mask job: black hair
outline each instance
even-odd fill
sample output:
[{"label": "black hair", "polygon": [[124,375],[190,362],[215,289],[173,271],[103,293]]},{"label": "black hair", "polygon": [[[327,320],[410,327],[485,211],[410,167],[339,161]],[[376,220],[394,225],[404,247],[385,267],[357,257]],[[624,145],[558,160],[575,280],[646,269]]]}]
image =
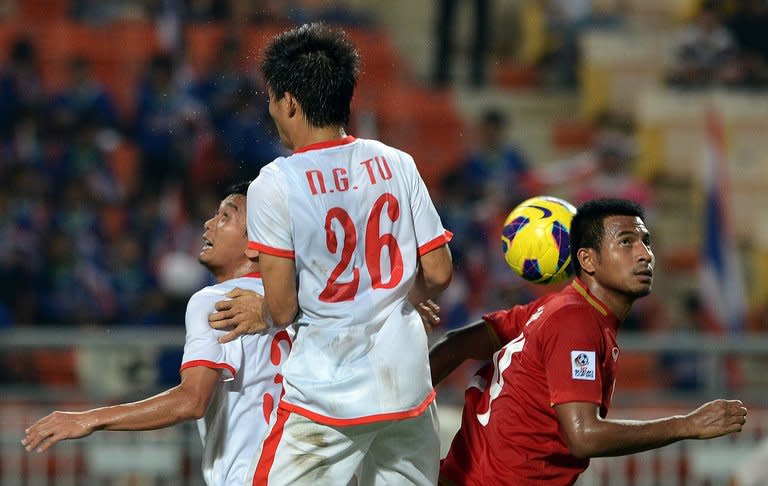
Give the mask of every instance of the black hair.
[{"label": "black hair", "polygon": [[581,268],[577,255],[579,249],[584,248],[600,249],[604,232],[604,218],[611,216],[634,216],[644,219],[643,209],[637,204],[631,201],[623,199],[595,199],[582,204],[578,209],[571,223],[570,240],[571,261],[575,275],[580,276]]},{"label": "black hair", "polygon": [[234,195],[238,195],[247,196],[248,189],[250,185],[251,181],[240,181],[229,186],[225,192],[226,196]]},{"label": "black hair", "polygon": [[274,38],[267,48],[261,64],[261,69],[267,85],[279,100],[287,92],[297,99],[309,124],[315,127],[325,127],[335,125],[347,125],[350,117],[350,104],[359,73],[359,56],[355,48],[343,31],[332,29],[322,23],[312,23],[281,33]]}]

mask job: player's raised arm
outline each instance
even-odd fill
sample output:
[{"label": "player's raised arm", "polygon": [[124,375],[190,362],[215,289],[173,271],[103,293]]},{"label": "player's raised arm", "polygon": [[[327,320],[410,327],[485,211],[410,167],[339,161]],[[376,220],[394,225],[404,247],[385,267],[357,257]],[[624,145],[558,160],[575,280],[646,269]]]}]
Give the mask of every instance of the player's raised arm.
[{"label": "player's raised arm", "polygon": [[178,386],[144,400],[78,412],[68,412],[56,411],[39,420],[25,430],[25,436],[21,443],[29,451],[43,452],[61,440],[85,437],[98,430],[152,430],[170,426],[188,420],[201,418],[205,413],[215,390],[216,385],[220,380],[220,371],[204,367],[194,367],[181,371],[182,381]]},{"label": "player's raised arm", "polygon": [[494,352],[500,348],[499,341],[493,330],[483,319],[462,328],[449,331],[431,348],[429,356],[432,381],[433,385],[439,384],[454,370],[465,361],[469,359],[482,360],[487,360],[491,358]]},{"label": "player's raised arm", "polygon": [[600,418],[597,405],[585,402],[564,403],[555,406],[559,424],[571,453],[580,458],[626,455],[660,447],[685,439],[707,439],[741,431],[746,420],[747,410],[739,400],[727,400],[719,399],[704,404],[686,415],[666,417],[654,420],[641,421],[627,420],[611,420]]}]

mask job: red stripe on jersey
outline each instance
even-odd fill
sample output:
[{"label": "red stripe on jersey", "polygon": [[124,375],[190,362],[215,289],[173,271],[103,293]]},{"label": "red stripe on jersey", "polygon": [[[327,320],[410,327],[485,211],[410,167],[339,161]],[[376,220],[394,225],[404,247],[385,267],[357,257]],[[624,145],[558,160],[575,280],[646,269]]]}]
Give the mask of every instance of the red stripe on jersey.
[{"label": "red stripe on jersey", "polygon": [[219,363],[207,360],[194,360],[183,363],[180,368],[180,372],[186,369],[194,367],[205,367],[215,369],[225,369],[229,371],[233,377],[237,375],[236,374],[234,367],[226,363]]},{"label": "red stripe on jersey", "polygon": [[290,413],[278,407],[276,421],[269,434],[264,441],[261,454],[259,458],[252,482],[252,486],[266,486],[268,483],[269,473],[273,465],[277,449],[282,437],[286,421],[290,417]]},{"label": "red stripe on jersey", "polygon": [[357,139],[354,137],[349,135],[342,138],[320,142],[308,145],[300,148],[294,151],[294,154],[299,153],[308,152],[306,151],[316,150],[334,147],[348,144],[353,142]]},{"label": "red stripe on jersey", "polygon": [[446,230],[443,235],[441,235],[419,247],[418,251],[419,257],[437,248],[446,244],[451,240],[453,236],[452,232]]},{"label": "red stripe on jersey", "polygon": [[276,248],[265,245],[251,241],[248,241],[248,249],[257,250],[261,252],[269,255],[287,258],[295,259],[295,252],[292,250],[288,250]]},{"label": "red stripe on jersey", "polygon": [[245,274],[241,277],[256,278],[261,278],[261,276],[260,272],[251,272],[246,274]]},{"label": "red stripe on jersey", "polygon": [[277,410],[285,410],[299,414],[319,424],[334,426],[346,426],[361,425],[384,421],[408,419],[421,415],[433,401],[435,397],[434,388],[423,402],[416,407],[405,411],[385,413],[347,419],[328,417],[287,402],[281,401]]}]

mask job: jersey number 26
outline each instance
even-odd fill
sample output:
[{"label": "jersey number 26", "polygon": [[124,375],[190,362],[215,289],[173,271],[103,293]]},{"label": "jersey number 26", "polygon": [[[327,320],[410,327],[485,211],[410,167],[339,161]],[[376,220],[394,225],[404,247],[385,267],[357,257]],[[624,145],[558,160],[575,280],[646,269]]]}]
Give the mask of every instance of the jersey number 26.
[{"label": "jersey number 26", "polygon": [[[366,269],[370,275],[373,289],[389,289],[399,284],[403,276],[403,261],[400,248],[394,235],[390,233],[380,234],[380,218],[386,206],[387,217],[394,223],[400,216],[399,202],[392,193],[384,193],[374,203],[368,218],[365,230],[364,243]],[[357,232],[352,219],[348,212],[339,206],[328,210],[325,220],[326,244],[328,251],[334,254],[338,251],[338,240],[332,225],[334,219],[341,225],[344,235],[340,261],[332,271],[319,297],[322,302],[341,302],[354,300],[359,286],[360,270],[356,265],[352,270],[352,280],[347,282],[338,282],[339,278],[349,265],[357,245]],[[389,279],[385,282],[382,277],[381,256],[384,246],[388,249],[390,273]]]}]

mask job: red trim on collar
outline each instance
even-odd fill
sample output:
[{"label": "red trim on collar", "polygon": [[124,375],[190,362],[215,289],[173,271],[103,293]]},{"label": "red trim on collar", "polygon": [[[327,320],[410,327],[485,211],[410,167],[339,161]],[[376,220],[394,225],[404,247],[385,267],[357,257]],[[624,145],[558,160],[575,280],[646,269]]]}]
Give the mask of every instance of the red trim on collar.
[{"label": "red trim on collar", "polygon": [[572,286],[576,289],[578,293],[582,295],[588,303],[598,310],[600,313],[616,322],[619,322],[619,320],[606,304],[603,302],[589,290],[587,286],[576,276],[572,281]]},{"label": "red trim on collar", "polygon": [[344,145],[354,142],[356,139],[354,136],[348,135],[342,138],[324,141],[312,144],[302,147],[298,149],[293,152],[294,154],[299,153],[307,152],[307,151],[323,149]]},{"label": "red trim on collar", "polygon": [[242,275],[242,277],[259,278],[261,278],[261,276],[260,272],[252,272]]}]

